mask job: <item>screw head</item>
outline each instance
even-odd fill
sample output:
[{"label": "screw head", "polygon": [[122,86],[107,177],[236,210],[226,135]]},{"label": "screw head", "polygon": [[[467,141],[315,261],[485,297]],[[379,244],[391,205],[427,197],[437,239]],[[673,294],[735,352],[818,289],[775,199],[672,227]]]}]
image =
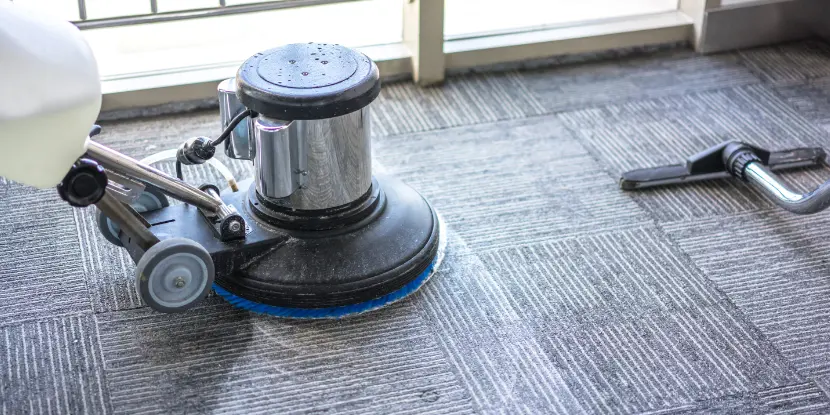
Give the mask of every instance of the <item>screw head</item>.
[{"label": "screw head", "polygon": [[235,221],[230,223],[229,228],[232,232],[237,232],[241,229],[241,225],[239,222]]},{"label": "screw head", "polygon": [[183,288],[184,287],[186,283],[183,277],[177,277],[174,279],[174,283],[175,287],[179,288]]}]

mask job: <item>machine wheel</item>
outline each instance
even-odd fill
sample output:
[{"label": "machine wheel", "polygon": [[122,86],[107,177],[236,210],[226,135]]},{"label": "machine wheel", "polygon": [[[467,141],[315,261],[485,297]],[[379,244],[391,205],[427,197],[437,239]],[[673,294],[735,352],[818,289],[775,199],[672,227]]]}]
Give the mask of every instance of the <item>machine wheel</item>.
[{"label": "machine wheel", "polygon": [[[169,201],[165,194],[153,186],[147,186],[140,196],[131,205],[137,212],[142,213],[157,210],[169,206]],[[97,211],[97,222],[100,232],[108,241],[117,246],[123,246],[119,236],[120,228],[101,212]]]},{"label": "machine wheel", "polygon": [[203,246],[192,240],[184,238],[173,238],[161,241],[147,250],[137,263],[136,274],[136,289],[138,294],[145,303],[155,310],[167,313],[181,312],[190,308],[206,297],[213,284],[215,273],[215,269],[211,256]]}]

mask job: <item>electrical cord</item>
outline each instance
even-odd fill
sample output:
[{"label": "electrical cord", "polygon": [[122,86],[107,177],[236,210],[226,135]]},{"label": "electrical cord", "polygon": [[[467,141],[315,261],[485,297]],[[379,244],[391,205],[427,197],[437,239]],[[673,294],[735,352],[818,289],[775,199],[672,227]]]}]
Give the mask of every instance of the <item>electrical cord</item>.
[{"label": "electrical cord", "polygon": [[[246,118],[255,114],[250,109],[246,109],[238,114],[230,121],[221,134],[217,138],[206,143],[206,145],[215,149],[217,146],[227,139],[240,122]],[[177,157],[175,164],[176,178],[183,181],[182,163],[181,159]],[[206,157],[211,157],[212,153],[211,151],[211,155]],[[206,156],[202,156],[203,159]]]},{"label": "electrical cord", "polygon": [[254,113],[250,109],[246,109],[237,115],[232,119],[224,130],[216,140],[212,140],[209,144],[213,147],[217,146],[229,137],[232,132],[241,121],[248,117]]},{"label": "electrical cord", "polygon": [[[206,164],[210,165],[220,173],[227,182],[232,191],[238,191],[238,184],[236,181],[232,171],[224,164],[216,158],[212,158],[207,160]],[[170,149],[151,155],[140,160],[140,163],[148,165],[152,165],[156,163],[168,160],[172,160],[177,161],[177,149]],[[180,173],[177,170],[177,175]]]}]

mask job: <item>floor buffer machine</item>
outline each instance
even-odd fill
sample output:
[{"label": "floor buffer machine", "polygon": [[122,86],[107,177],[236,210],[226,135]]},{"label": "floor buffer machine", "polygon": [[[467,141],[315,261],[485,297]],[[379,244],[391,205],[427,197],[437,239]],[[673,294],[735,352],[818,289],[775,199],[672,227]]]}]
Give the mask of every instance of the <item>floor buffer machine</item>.
[{"label": "floor buffer machine", "polygon": [[[46,72],[61,72],[39,83],[61,83],[57,91],[35,87],[31,112],[0,104],[0,142],[12,141],[38,118],[55,132],[38,144],[0,155],[0,175],[40,188],[56,184],[59,195],[75,207],[97,206],[100,231],[107,240],[124,248],[136,263],[135,286],[144,303],[161,312],[180,312],[195,306],[212,289],[235,306],[272,315],[296,318],[335,318],[371,310],[401,299],[421,287],[435,271],[441,261],[445,236],[438,214],[423,196],[394,177],[372,174],[369,108],[381,90],[378,68],[366,55],[343,46],[323,43],[292,44],[255,54],[241,65],[235,78],[219,83],[220,118],[224,129],[215,139],[200,137],[187,140],[175,153],[178,179],[92,140],[100,127],[78,136],[78,130],[93,123],[101,102],[99,80],[93,57],[74,27],[0,6],[0,54],[9,76],[29,77]],[[218,147],[231,158],[249,160],[254,165],[254,176],[224,190],[206,184],[198,187],[181,180],[181,167],[212,161]],[[40,44],[59,44],[62,60],[45,61],[31,50],[41,46],[13,42],[23,32],[37,37]],[[55,111],[38,111],[38,105],[54,104],[56,96],[63,99]],[[170,205],[169,197],[185,203]],[[31,94],[32,86],[20,87]]]}]

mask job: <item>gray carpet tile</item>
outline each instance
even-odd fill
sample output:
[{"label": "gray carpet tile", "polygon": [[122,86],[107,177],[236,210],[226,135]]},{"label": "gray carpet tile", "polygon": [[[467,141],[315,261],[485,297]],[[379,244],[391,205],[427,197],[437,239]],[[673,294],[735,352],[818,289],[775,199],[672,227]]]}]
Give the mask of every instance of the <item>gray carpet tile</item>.
[{"label": "gray carpet tile", "polygon": [[674,250],[654,228],[641,228],[540,244],[517,248],[511,248],[480,255],[488,268],[502,276],[516,307],[533,316],[530,321],[544,327],[550,324],[580,327],[595,320],[612,321],[639,317],[645,314],[694,309],[717,304],[725,299],[682,255]]},{"label": "gray carpet tile", "polygon": [[730,54],[702,57],[685,50],[661,52],[650,56],[562,67],[558,69],[543,69],[521,73],[521,78],[527,89],[537,97],[547,112],[569,110],[640,98],[666,96],[755,83],[760,81],[746,67],[739,65],[737,57]]},{"label": "gray carpet tile", "polygon": [[605,61],[565,65],[559,68],[540,68],[521,71],[512,70],[488,74],[471,73],[449,78],[443,87],[420,88],[408,83],[394,83],[385,86],[372,115],[374,135],[381,136],[432,130],[441,128],[525,117],[646,97],[664,96],[761,82],[747,67],[740,65],[738,57],[732,54],[707,57],[698,56],[685,49],[673,49],[644,56],[618,56]]},{"label": "gray carpet tile", "polygon": [[592,413],[631,413],[673,405],[681,405],[728,393],[758,390],[798,380],[780,355],[703,276],[653,229],[635,229],[488,253],[481,258],[504,288],[508,303],[521,313],[579,401],[590,407]]},{"label": "gray carpet tile", "polygon": [[82,262],[77,261],[80,255],[76,225],[72,220],[73,209],[60,199],[55,191],[35,191],[15,183],[0,184],[0,249],[3,253],[0,257],[0,326],[48,316],[90,313],[90,302],[84,279],[87,271]]},{"label": "gray carpet tile", "polygon": [[382,136],[435,129],[461,125],[470,125],[486,122],[527,117],[544,113],[544,109],[522,80],[518,72],[509,71],[501,73],[485,75],[479,74],[467,74],[451,78],[441,87],[421,88],[409,83],[395,83],[384,86],[380,96],[373,108],[372,117],[372,127],[374,135]]},{"label": "gray carpet tile", "polygon": [[[804,146],[823,146],[827,141],[827,132],[808,120],[771,89],[763,85],[751,85],[661,98],[632,101],[624,103],[560,113],[557,117],[574,132],[589,151],[598,157],[615,179],[626,170],[662,165],[682,163],[685,158],[727,140],[743,141],[773,150],[781,150]],[[667,189],[660,189],[628,194],[657,219],[663,221],[687,219],[769,208],[773,205],[755,191],[734,180],[722,180]],[[786,175],[800,188],[814,184],[818,175],[815,170]]]},{"label": "gray carpet tile", "polygon": [[822,377],[817,377],[813,379],[822,392],[827,396],[830,396],[830,376],[820,376]]},{"label": "gray carpet tile", "polygon": [[0,414],[51,414],[55,413],[72,414],[88,413],[92,414],[112,412],[104,371],[104,364],[95,323],[92,315],[84,315],[34,321],[0,327]]},{"label": "gray carpet tile", "polygon": [[777,84],[796,84],[812,79],[830,76],[830,45],[822,41],[815,40],[811,41],[804,41],[775,46],[745,50],[737,53],[741,60],[741,63],[766,82]]},{"label": "gray carpet tile", "polygon": [[776,85],[775,90],[791,106],[800,114],[825,130],[830,133],[830,76],[825,78],[811,79],[804,82],[791,85]]},{"label": "gray carpet tile", "polygon": [[216,297],[193,313],[171,316],[151,312],[146,309],[96,315],[113,408],[118,413],[282,413],[367,413],[456,414],[471,413],[469,395],[458,383],[434,337],[410,301],[405,301],[368,316],[343,321],[297,322],[252,315],[236,309]]},{"label": "gray carpet tile", "polygon": [[519,244],[533,243],[592,231],[634,226],[650,220],[627,196],[615,190],[615,183],[561,124],[548,116],[533,119],[442,130],[425,133],[378,138],[373,144],[375,157],[392,173],[422,192],[437,208],[476,252]]},{"label": "gray carpet tile", "polygon": [[504,280],[509,277],[489,268],[474,252],[456,232],[451,231],[444,265],[431,281],[413,301],[417,305],[460,381],[470,393],[475,413],[547,413],[578,414],[587,412],[568,387],[560,371],[545,353],[541,344],[535,338],[525,310],[516,307],[510,301]]},{"label": "gray carpet tile", "polygon": [[644,412],[640,415],[704,415],[715,414],[719,415],[734,414],[754,415],[759,414],[820,414],[830,412],[830,401],[822,390],[814,382],[803,382],[794,384],[777,387],[756,392],[731,394],[683,406]]},{"label": "gray carpet tile", "polygon": [[666,230],[690,256],[702,272],[720,288],[776,346],[803,376],[830,376],[830,338],[826,331],[830,324],[830,310],[827,306],[827,300],[830,295],[830,277],[827,273],[827,265],[830,260],[830,244],[826,240],[822,227],[828,222],[826,215],[799,216],[776,210],[770,212],[728,216],[692,222],[679,222],[665,225]]},{"label": "gray carpet tile", "polygon": [[[827,45],[810,41],[702,58],[682,50],[659,50],[650,54],[612,55],[611,60],[453,77],[443,86],[423,90],[407,83],[387,84],[372,114],[375,171],[397,175],[427,196],[446,219],[450,242],[443,267],[422,290],[403,302],[365,316],[333,322],[287,322],[234,309],[215,296],[184,315],[160,315],[143,306],[134,293],[131,261],[97,234],[93,209],[73,210],[58,201],[54,191],[34,191],[0,180],[0,364],[0,413],[367,413],[490,414],[540,413],[755,414],[818,414],[830,412],[830,332],[825,304],[830,292],[822,227],[826,214],[800,218],[780,211],[745,186],[729,180],[643,193],[624,193],[617,188],[618,174],[629,169],[673,162],[725,139],[739,139],[779,149],[799,145],[827,145],[830,73]],[[178,145],[187,137],[218,134],[218,118],[215,111],[105,124],[101,141],[137,158]],[[798,189],[807,189],[830,175],[828,168],[787,173],[785,177]],[[218,176],[205,167],[184,170],[191,181],[221,183]],[[232,161],[230,166],[241,178],[251,173],[250,163]]]}]

